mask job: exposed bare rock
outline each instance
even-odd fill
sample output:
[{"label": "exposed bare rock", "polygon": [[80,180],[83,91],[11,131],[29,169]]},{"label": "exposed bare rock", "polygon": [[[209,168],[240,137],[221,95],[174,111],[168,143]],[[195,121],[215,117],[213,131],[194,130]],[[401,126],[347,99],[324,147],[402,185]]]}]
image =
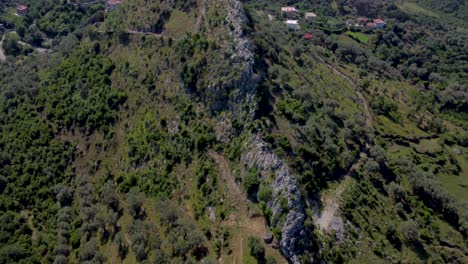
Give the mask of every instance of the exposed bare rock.
[{"label": "exposed bare rock", "polygon": [[209,219],[213,221],[217,219],[216,218],[215,208],[211,206],[210,206],[207,208]]},{"label": "exposed bare rock", "polygon": [[[250,168],[255,168],[259,171],[263,178],[267,178],[271,174],[275,175],[274,179],[270,184],[273,191],[273,198],[267,203],[267,207],[272,210],[272,222],[280,226],[282,235],[279,246],[284,256],[294,263],[299,263],[298,256],[302,254],[304,250],[303,246],[309,243],[304,223],[306,218],[304,211],[304,207],[295,177],[291,173],[289,168],[272,150],[259,136],[253,136],[247,142],[245,146],[245,151],[241,159],[244,164]],[[285,198],[287,202],[287,208],[283,208],[282,202]],[[286,215],[285,219],[280,216]]]},{"label": "exposed bare rock", "polygon": [[232,39],[232,44],[229,51],[230,55],[228,66],[224,72],[225,76],[209,84],[207,96],[212,97],[212,101],[211,109],[215,111],[227,110],[231,112],[233,118],[237,118],[243,120],[252,120],[256,106],[255,100],[256,86],[258,79],[253,72],[254,61],[253,46],[248,38],[244,33],[241,26],[248,21],[241,2],[236,0],[226,0],[227,22],[227,26]]},{"label": "exposed bare rock", "polygon": [[268,244],[272,243],[274,237],[273,236],[272,232],[266,232],[263,237],[264,242]]},{"label": "exposed bare rock", "polygon": [[[251,168],[256,167],[266,181],[268,175],[274,174],[275,178],[270,184],[273,191],[273,198],[266,206],[272,210],[272,222],[281,229],[282,236],[279,242],[279,247],[283,255],[290,261],[294,263],[299,263],[299,257],[304,251],[304,247],[309,241],[304,224],[306,217],[302,200],[295,177],[291,173],[289,168],[259,136],[253,135],[246,143],[241,159],[246,166]],[[233,42],[230,59],[230,72],[222,82],[210,84],[208,88],[209,93],[216,98],[210,109],[217,111],[228,110],[222,114],[225,120],[217,130],[217,138],[221,141],[226,141],[226,132],[230,138],[232,130],[225,124],[230,124],[229,119],[237,119],[246,122],[253,120],[256,107],[256,86],[258,79],[253,72],[254,62],[253,47],[250,41],[243,31],[242,25],[248,21],[240,1],[236,0],[226,0],[227,20]],[[287,205],[284,207],[284,199]]]}]

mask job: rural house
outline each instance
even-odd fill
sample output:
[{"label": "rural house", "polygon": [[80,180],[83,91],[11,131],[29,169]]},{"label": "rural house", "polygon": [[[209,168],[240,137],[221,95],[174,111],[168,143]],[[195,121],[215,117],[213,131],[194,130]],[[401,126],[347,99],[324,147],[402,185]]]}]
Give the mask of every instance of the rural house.
[{"label": "rural house", "polygon": [[368,22],[366,25],[367,28],[370,29],[375,29],[376,28],[376,24],[373,22]]},{"label": "rural house", "polygon": [[368,23],[369,19],[364,17],[361,17],[357,18],[357,24],[360,26],[364,26]]},{"label": "rural house", "polygon": [[281,7],[281,15],[292,16],[296,15],[298,11],[295,7]]},{"label": "rural house", "polygon": [[357,26],[356,22],[352,19],[348,19],[346,22],[346,25],[349,27]]},{"label": "rural house", "polygon": [[293,30],[297,30],[301,28],[300,27],[298,23],[298,20],[286,20],[285,22],[288,28]]},{"label": "rural house", "polygon": [[16,7],[16,14],[19,15],[23,15],[27,13],[28,9],[28,7],[24,5],[19,5],[17,6]]},{"label": "rural house", "polygon": [[317,16],[315,13],[311,12],[306,12],[304,17],[305,17],[306,20],[312,20],[316,18]]},{"label": "rural house", "polygon": [[303,37],[305,41],[306,40],[310,40],[313,39],[313,35],[310,33],[305,33]]},{"label": "rural house", "polygon": [[384,20],[380,19],[374,19],[373,22],[375,24],[375,28],[380,29],[384,29],[386,26],[386,22]]}]

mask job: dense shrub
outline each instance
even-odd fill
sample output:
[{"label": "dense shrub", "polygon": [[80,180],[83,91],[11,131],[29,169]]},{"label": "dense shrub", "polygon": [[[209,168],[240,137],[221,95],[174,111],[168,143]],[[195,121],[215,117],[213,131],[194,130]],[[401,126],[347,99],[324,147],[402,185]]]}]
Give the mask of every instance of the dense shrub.
[{"label": "dense shrub", "polygon": [[263,245],[259,239],[255,237],[251,236],[249,236],[247,242],[248,247],[249,251],[249,254],[257,259],[257,260],[262,261],[264,260],[265,256],[265,249]]},{"label": "dense shrub", "polygon": [[77,126],[81,128],[85,128],[87,132],[91,132],[96,129],[108,130],[110,125],[114,123],[116,118],[116,112],[125,101],[127,97],[125,93],[112,89],[110,79],[114,66],[110,60],[104,56],[96,54],[93,50],[84,48],[78,50],[72,54],[58,66],[42,77],[41,90],[40,89],[39,101],[43,106],[45,114],[51,119],[66,128]]},{"label": "dense shrub", "polygon": [[245,189],[249,194],[253,194],[257,192],[259,185],[259,179],[258,172],[254,170],[250,170],[252,171],[248,171],[244,177],[242,183]]},{"label": "dense shrub", "polygon": [[400,226],[399,225],[399,230],[402,234],[406,240],[411,241],[417,241],[419,238],[419,226],[416,221],[410,220],[408,221],[402,222]]}]

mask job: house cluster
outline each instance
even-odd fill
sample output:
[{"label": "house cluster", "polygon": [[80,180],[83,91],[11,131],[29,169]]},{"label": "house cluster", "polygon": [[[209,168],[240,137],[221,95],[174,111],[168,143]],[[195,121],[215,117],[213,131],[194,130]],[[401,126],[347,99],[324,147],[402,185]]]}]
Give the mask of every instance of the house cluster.
[{"label": "house cluster", "polygon": [[[287,7],[281,7],[281,15],[287,19],[288,20],[284,21],[286,25],[289,29],[295,30],[299,30],[300,28],[299,22],[297,19],[299,16],[299,11],[295,7],[291,7],[289,6]],[[314,20],[317,16],[315,13],[311,12],[307,12],[304,14],[304,18],[306,21],[310,21]],[[313,34],[308,33],[304,34],[304,40],[309,40],[313,38]]]},{"label": "house cluster", "polygon": [[384,29],[386,26],[386,22],[383,20],[379,18],[374,19],[370,19],[365,17],[360,17],[356,19],[348,19],[345,24],[349,27],[359,28],[376,29]]}]

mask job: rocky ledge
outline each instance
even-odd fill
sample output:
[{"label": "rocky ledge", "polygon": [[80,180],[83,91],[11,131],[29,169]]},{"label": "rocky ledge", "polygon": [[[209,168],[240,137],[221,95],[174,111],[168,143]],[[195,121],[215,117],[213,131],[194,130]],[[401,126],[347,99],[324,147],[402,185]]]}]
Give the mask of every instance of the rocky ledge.
[{"label": "rocky ledge", "polygon": [[[280,242],[280,248],[284,256],[294,263],[299,263],[299,257],[304,251],[304,245],[308,245],[309,241],[304,223],[306,218],[304,207],[300,192],[297,186],[296,178],[291,173],[289,168],[273,151],[259,136],[254,135],[246,142],[244,154],[241,158],[242,162],[249,168],[256,168],[265,181],[271,173],[275,176],[270,185],[273,192],[272,199],[267,203],[267,207],[272,210],[272,223],[276,223],[281,229],[282,236]],[[287,208],[281,205],[281,200],[287,200]]]},{"label": "rocky ledge", "polygon": [[208,88],[209,96],[216,97],[211,108],[216,112],[221,112],[224,110],[228,110],[232,113],[232,117],[241,120],[251,120],[254,116],[256,105],[255,99],[257,79],[253,71],[254,61],[253,46],[249,38],[244,33],[242,27],[248,20],[240,1],[236,0],[226,0],[225,3],[227,15],[226,18],[226,24],[232,43],[229,47],[229,54],[231,54],[225,76],[219,82],[210,83]]}]

